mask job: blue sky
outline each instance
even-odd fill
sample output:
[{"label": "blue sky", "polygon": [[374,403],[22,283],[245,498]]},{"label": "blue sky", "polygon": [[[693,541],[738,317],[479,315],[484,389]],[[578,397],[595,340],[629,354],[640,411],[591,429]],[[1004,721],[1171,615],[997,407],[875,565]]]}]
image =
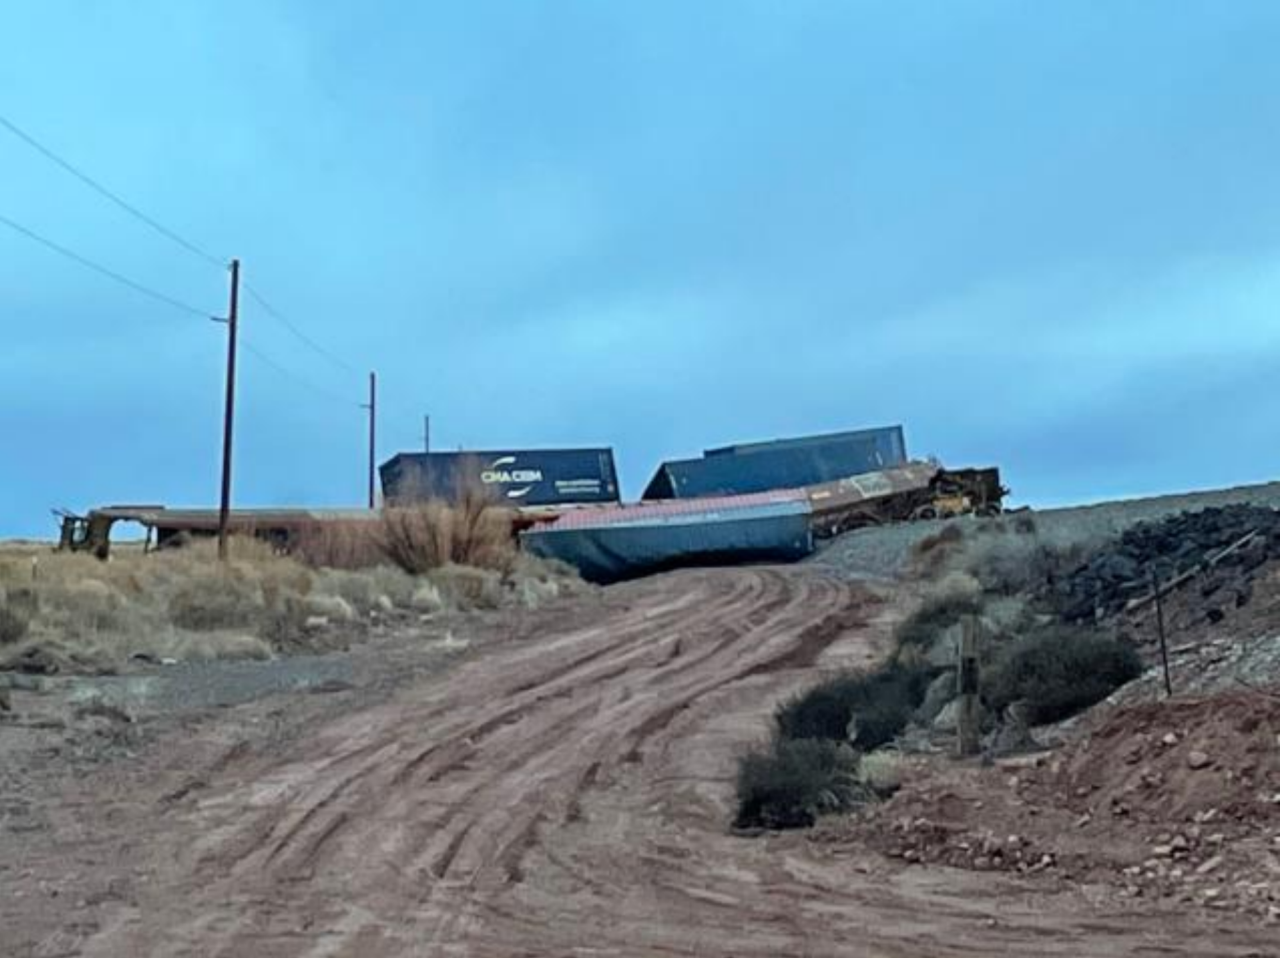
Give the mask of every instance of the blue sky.
[{"label": "blue sky", "polygon": [[[911,451],[958,464],[1000,464],[1020,501],[1043,504],[1270,479],[1280,474],[1280,57],[1280,4],[1269,2],[747,2],[345,3],[280,0],[45,2],[8,8],[0,38],[0,112],[155,218],[218,256],[240,256],[248,282],[339,361],[312,351],[250,299],[242,311],[245,338],[290,374],[243,357],[235,493],[238,504],[359,504],[364,490],[364,374],[377,368],[382,386],[381,454],[416,448],[427,411],[437,447],[614,444],[628,494],[637,495],[656,462],[732,441],[903,421]],[[0,535],[51,534],[48,508],[120,501],[211,504],[216,500],[224,330],[118,286],[0,226]],[[0,213],[126,275],[213,314],[225,311],[225,274],[150,231],[0,128]]]}]

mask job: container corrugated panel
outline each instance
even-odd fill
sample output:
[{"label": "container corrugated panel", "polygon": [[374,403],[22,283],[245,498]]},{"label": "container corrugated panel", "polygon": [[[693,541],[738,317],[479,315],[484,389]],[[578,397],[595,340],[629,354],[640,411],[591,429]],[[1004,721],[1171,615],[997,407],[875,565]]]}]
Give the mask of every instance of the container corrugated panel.
[{"label": "container corrugated panel", "polygon": [[904,461],[906,457],[905,437],[902,425],[895,425],[765,441],[736,444],[705,450],[703,455],[708,458],[725,455],[744,455],[780,449],[793,449],[872,440],[888,461]]},{"label": "container corrugated panel", "polygon": [[380,469],[384,497],[389,502],[406,503],[433,499],[454,500],[462,489],[480,488],[492,493],[495,499],[514,507],[616,502],[620,497],[612,449],[593,448],[429,453],[402,453],[383,464]]},{"label": "container corrugated panel", "polygon": [[742,496],[714,497],[690,500],[674,500],[597,508],[587,507],[565,512],[542,528],[556,529],[581,528],[625,524],[640,524],[678,520],[688,517],[703,517],[752,509],[778,504],[807,504],[809,498],[805,490],[774,490],[768,492]]},{"label": "container corrugated panel", "polygon": [[643,515],[584,525],[554,523],[524,532],[520,540],[529,553],[568,562],[590,581],[606,583],[672,568],[712,564],[737,564],[754,561],[792,562],[809,554],[813,547],[809,505],[804,499],[780,498],[767,502],[731,507],[704,507],[699,510],[639,510]]},{"label": "container corrugated panel", "polygon": [[719,453],[706,458],[663,463],[646,489],[643,499],[658,500],[757,493],[762,491],[816,485],[863,473],[879,471],[901,465],[905,458],[895,430],[886,430],[854,438],[803,444],[765,446],[743,454]]}]

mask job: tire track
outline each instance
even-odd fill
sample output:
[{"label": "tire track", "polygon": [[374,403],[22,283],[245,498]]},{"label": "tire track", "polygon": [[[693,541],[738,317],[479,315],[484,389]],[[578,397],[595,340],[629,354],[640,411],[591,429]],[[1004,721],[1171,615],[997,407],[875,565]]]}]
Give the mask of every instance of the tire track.
[{"label": "tire track", "polygon": [[[158,836],[153,857],[165,879],[140,903],[139,913],[165,919],[115,923],[87,942],[85,955],[225,955],[278,958],[610,954],[754,958],[845,953],[953,958],[997,954],[1131,958],[1167,947],[1169,954],[1244,954],[1238,950],[1204,951],[1205,936],[1166,921],[1138,926],[1000,897],[1012,886],[972,873],[935,880],[911,871],[876,871],[817,853],[798,835],[749,842],[726,833],[734,760],[738,750],[762,736],[775,703],[812,679],[821,664],[867,660],[887,627],[880,601],[863,587],[804,569],[696,570],[618,588],[632,605],[563,619],[573,627],[508,642],[384,705],[338,718],[301,743],[297,753],[267,758],[234,779],[212,774],[201,798],[171,834]],[[183,846],[194,833],[207,835],[194,853]],[[999,927],[984,924],[995,908],[1002,917]]]}]

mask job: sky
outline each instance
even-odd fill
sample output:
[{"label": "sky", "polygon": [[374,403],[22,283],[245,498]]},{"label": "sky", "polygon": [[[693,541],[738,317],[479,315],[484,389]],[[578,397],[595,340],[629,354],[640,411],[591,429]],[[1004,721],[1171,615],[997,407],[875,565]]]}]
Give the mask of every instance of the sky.
[{"label": "sky", "polygon": [[[777,2],[327,2],[323,0],[46,0],[7,7],[0,37],[0,115],[216,260],[240,258],[245,280],[269,305],[244,296],[234,481],[236,505],[360,505],[365,492],[367,371],[379,373],[379,458],[421,447],[423,414],[431,414],[435,449],[613,445],[626,496],[637,497],[657,463],[730,442],[902,422],[910,452],[957,465],[999,465],[1018,503],[1050,505],[1280,478],[1280,5],[1269,0]],[[0,537],[55,534],[49,510],[119,503],[216,504],[225,347],[228,273],[158,234],[0,127],[0,215],[187,307],[189,312],[112,281],[0,224]]]}]

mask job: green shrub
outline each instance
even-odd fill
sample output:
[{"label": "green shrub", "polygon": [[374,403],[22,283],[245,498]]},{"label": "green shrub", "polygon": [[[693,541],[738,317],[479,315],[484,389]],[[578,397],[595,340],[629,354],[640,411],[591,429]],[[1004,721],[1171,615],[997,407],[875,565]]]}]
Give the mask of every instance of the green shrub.
[{"label": "green shrub", "polygon": [[858,782],[858,758],[850,747],[838,743],[811,739],[793,740],[777,739],[767,748],[749,752],[740,762],[737,780],[738,810],[735,823],[738,827],[797,828],[812,826],[819,815],[844,810],[868,797],[869,789]]},{"label": "green shrub", "polygon": [[822,739],[838,742],[852,741],[860,750],[869,751],[890,741],[902,731],[921,702],[936,670],[923,663],[895,662],[874,671],[849,674],[830,679],[780,706],[775,716],[779,732],[783,738],[793,740]]},{"label": "green shrub", "polygon": [[895,641],[900,654],[904,650],[926,653],[941,634],[958,623],[964,616],[982,613],[982,600],[978,592],[957,591],[944,592],[926,598],[919,608],[901,622],[895,631]]},{"label": "green shrub", "polygon": [[1131,644],[1105,632],[1061,625],[1052,625],[1014,643],[1001,652],[983,679],[983,693],[989,705],[1000,714],[1011,702],[1026,701],[1028,719],[1036,724],[1055,721],[1075,714],[1107,697],[1114,690],[1143,673],[1143,663]]}]

